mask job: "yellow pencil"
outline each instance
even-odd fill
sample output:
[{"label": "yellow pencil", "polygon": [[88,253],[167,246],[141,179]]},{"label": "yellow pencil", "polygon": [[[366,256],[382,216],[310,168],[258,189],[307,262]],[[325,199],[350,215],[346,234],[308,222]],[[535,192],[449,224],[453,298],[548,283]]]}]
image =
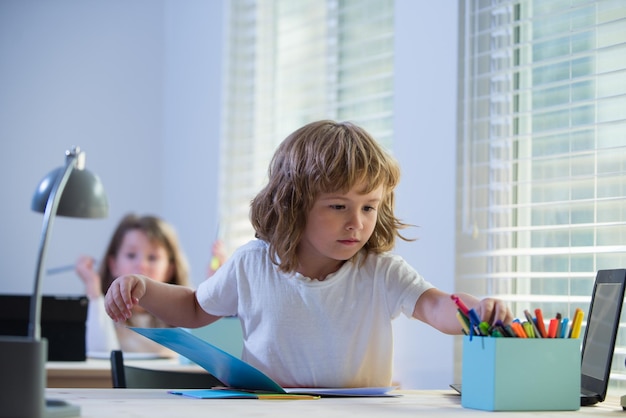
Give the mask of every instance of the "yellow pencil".
[{"label": "yellow pencil", "polygon": [[583,312],[581,309],[577,308],[575,312],[575,314],[571,330],[571,338],[579,338],[581,330],[582,323],[583,317]]},{"label": "yellow pencil", "polygon": [[470,331],[467,323],[461,312],[457,310],[456,315],[457,318],[462,327],[462,328],[466,335],[470,335]]}]

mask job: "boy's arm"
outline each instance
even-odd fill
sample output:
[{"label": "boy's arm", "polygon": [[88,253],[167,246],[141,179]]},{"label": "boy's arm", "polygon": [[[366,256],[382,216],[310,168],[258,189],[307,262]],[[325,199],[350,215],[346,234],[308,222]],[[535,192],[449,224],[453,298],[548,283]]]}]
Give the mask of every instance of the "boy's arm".
[{"label": "boy's arm", "polygon": [[[435,288],[432,288],[424,292],[417,301],[413,313],[413,317],[422,321],[430,325],[444,333],[453,335],[462,333],[462,329],[456,317],[457,306],[451,298],[451,295]],[[506,324],[510,323],[513,317],[507,306],[500,300],[492,298],[487,298],[480,300],[473,296],[468,294],[457,294],[469,309],[475,309],[481,320],[493,324],[500,320]]]},{"label": "boy's arm", "polygon": [[221,317],[207,314],[199,305],[196,299],[194,290],[189,287],[158,282],[141,275],[127,275],[118,278],[113,282],[106,295],[105,302],[107,314],[116,321],[124,321],[132,316],[132,309],[135,305],[139,305],[146,310],[171,326],[193,328],[203,326],[215,321]]}]

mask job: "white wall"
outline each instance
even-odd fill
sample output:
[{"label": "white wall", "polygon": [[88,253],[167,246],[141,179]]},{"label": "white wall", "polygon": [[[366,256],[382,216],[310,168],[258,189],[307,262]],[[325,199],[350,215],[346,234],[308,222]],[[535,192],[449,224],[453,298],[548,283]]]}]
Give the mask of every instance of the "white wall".
[{"label": "white wall", "polygon": [[[444,291],[452,292],[454,287],[455,180],[456,154],[457,21],[458,2],[446,1],[423,2],[410,0],[396,0],[395,19],[395,99],[394,108],[395,126],[394,151],[402,167],[402,179],[397,192],[397,214],[403,221],[419,226],[406,231],[412,237],[419,238],[416,242],[398,244],[397,252],[410,262],[425,278]],[[419,322],[402,318],[395,321],[395,375],[403,386],[413,388],[447,388],[453,379],[453,337],[441,334]]]},{"label": "white wall", "polygon": [[[0,5],[0,185],[4,203],[0,207],[2,262],[0,292],[23,293],[31,291],[43,215],[30,211],[30,200],[38,182],[47,172],[64,164],[64,151],[77,144],[87,153],[87,168],[100,175],[106,189],[111,209],[109,218],[104,220],[56,219],[47,260],[47,267],[72,264],[81,253],[101,257],[114,226],[126,211],[162,215],[176,226],[197,282],[204,277],[216,223],[217,148],[219,133],[219,99],[222,2],[197,0],[175,1],[134,0],[92,1],[66,0],[45,1],[3,0]],[[83,290],[74,273],[45,278],[44,292],[76,294]]]},{"label": "white wall", "polygon": [[[106,220],[56,219],[46,266],[71,265],[82,252],[100,257],[114,227],[123,214],[130,210],[164,216],[176,226],[192,267],[195,283],[203,279],[217,225],[217,159],[220,118],[221,48],[225,0],[59,0],[51,1],[1,0],[0,9],[0,192],[4,197],[0,206],[1,293],[26,293],[31,291],[43,216],[30,211],[30,201],[38,181],[50,170],[63,164],[65,150],[76,144],[87,152],[87,168],[100,175],[110,200],[111,214]],[[419,241],[399,245],[398,251],[429,280],[446,291],[453,291],[454,233],[455,110],[457,2],[425,2],[396,0],[396,45],[395,152],[403,168],[403,180],[398,190],[398,214],[403,220],[420,226],[409,231]],[[445,388],[452,378],[452,337],[440,335],[422,324],[400,318],[396,323],[396,374],[405,388]],[[72,272],[45,278],[44,292],[78,294],[83,289]]]},{"label": "white wall", "polygon": [[221,110],[221,99],[222,65],[221,60],[224,25],[224,0],[166,0],[165,5],[165,45],[163,118],[163,142],[162,205],[163,215],[175,225],[190,261],[195,282],[200,283],[206,276],[212,244],[216,237],[218,220],[218,171]]}]

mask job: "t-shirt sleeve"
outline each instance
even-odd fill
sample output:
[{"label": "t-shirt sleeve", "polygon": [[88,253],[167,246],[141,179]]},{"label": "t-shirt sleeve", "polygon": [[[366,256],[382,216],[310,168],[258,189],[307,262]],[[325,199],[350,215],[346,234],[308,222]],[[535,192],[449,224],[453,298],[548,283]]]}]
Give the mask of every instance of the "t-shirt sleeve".
[{"label": "t-shirt sleeve", "polygon": [[411,318],[417,301],[425,291],[435,287],[434,285],[427,281],[409,264],[401,257],[394,255],[390,255],[384,259],[383,267],[386,271],[385,277],[388,297],[388,304],[392,318],[396,317],[401,313],[410,318]]},{"label": "t-shirt sleeve", "polygon": [[238,256],[235,252],[232,257],[227,260],[214,274],[199,285],[196,292],[196,299],[204,311],[212,315],[221,316],[233,316],[237,314],[237,301],[238,297],[237,288],[237,274]]}]

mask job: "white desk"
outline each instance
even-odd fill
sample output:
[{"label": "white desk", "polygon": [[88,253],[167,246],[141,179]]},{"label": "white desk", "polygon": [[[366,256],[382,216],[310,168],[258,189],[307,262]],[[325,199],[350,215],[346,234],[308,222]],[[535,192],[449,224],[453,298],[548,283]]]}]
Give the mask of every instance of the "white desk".
[{"label": "white desk", "polygon": [[[112,388],[112,382],[110,360],[90,358],[82,362],[48,362],[46,366],[47,380],[46,387],[51,388]],[[166,370],[174,370],[191,371],[201,373],[207,373],[200,366],[188,364],[181,365],[178,359],[158,359],[156,360],[126,360],[125,364],[144,368]]]},{"label": "white desk", "polygon": [[[81,418],[137,417],[163,418],[180,417],[190,418],[199,417],[225,417],[232,418],[248,416],[275,418],[288,417],[310,418],[356,417],[360,418],[375,417],[402,417],[461,416],[469,417],[488,416],[495,417],[494,412],[465,409],[460,404],[460,397],[451,391],[398,391],[403,396],[391,398],[325,398],[314,400],[246,400],[229,399],[207,400],[187,398],[168,394],[165,390],[145,389],[46,389],[47,399],[63,399],[81,407]],[[577,411],[515,412],[497,412],[497,417],[514,417],[519,418],[526,415],[554,417],[615,417],[623,413],[618,398],[613,397],[595,406],[584,407]]]}]

